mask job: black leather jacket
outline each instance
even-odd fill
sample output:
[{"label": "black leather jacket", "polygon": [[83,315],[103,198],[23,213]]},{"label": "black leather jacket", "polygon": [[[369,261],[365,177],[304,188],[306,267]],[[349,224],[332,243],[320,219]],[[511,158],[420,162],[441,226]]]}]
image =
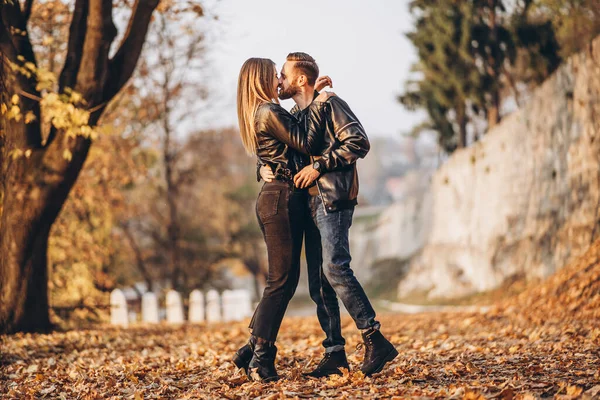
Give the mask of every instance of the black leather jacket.
[{"label": "black leather jacket", "polygon": [[306,110],[301,121],[278,104],[270,103],[265,103],[260,106],[255,115],[255,124],[257,143],[257,153],[258,163],[270,166],[278,180],[291,181],[293,176],[304,166],[303,158],[297,156],[294,151],[298,152],[306,156],[319,151],[322,146],[323,133],[325,124],[325,103],[319,102],[313,102]]},{"label": "black leather jacket", "polygon": [[[332,212],[356,205],[359,188],[358,176],[355,162],[360,158],[364,158],[370,149],[370,144],[363,127],[346,102],[337,96],[333,96],[323,103],[326,120],[325,132],[320,148],[315,152],[312,147],[309,153],[318,155],[311,157],[311,162],[318,161],[321,166],[321,175],[316,183],[324,204],[326,212]],[[290,112],[297,117],[302,121],[306,118],[309,122],[311,117],[310,106],[301,111],[296,105]],[[319,145],[319,141],[315,141],[314,145]]]}]

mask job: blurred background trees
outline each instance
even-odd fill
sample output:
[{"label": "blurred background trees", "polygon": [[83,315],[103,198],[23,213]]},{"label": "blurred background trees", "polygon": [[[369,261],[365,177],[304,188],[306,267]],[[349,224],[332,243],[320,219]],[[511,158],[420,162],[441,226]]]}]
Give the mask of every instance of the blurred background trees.
[{"label": "blurred background trees", "polygon": [[541,0],[493,0],[445,1],[415,0],[410,3],[410,9],[415,21],[415,28],[406,35],[418,51],[418,60],[413,67],[413,79],[406,82],[406,90],[398,100],[409,109],[426,111],[427,119],[413,130],[412,135],[424,131],[435,131],[442,150],[449,152],[478,140],[507,114],[524,104],[532,90],[544,81],[559,65],[563,59],[581,50],[595,37],[600,34],[599,12],[600,4],[599,0],[567,1]]},{"label": "blurred background trees", "polygon": [[[141,12],[135,0],[97,1],[107,9],[88,9],[92,1],[0,1],[0,32],[3,116],[0,127],[0,250],[6,250],[16,237],[18,252],[0,251],[0,282],[3,295],[22,300],[5,302],[4,316],[14,317],[14,310],[34,310],[35,316],[22,326],[33,329],[48,325],[43,312],[50,306],[76,309],[80,318],[102,318],[98,305],[107,304],[107,292],[118,286],[137,290],[174,288],[184,293],[196,288],[226,288],[236,283],[235,275],[251,276],[257,293],[265,273],[265,250],[254,212],[257,190],[253,160],[245,156],[235,128],[207,129],[196,118],[206,113],[214,95],[206,85],[210,81],[207,30],[215,15],[197,2],[164,0]],[[600,0],[414,0],[409,3],[415,24],[407,35],[419,57],[399,101],[411,110],[424,110],[427,118],[410,133],[434,132],[444,155],[476,142],[508,114],[526,104],[531,93],[565,58],[584,49],[600,31]],[[361,164],[361,203],[382,206],[423,190],[441,159],[430,136],[400,141],[373,137],[372,155]],[[89,31],[104,35],[95,48],[97,65],[84,48],[85,17],[100,12],[106,24]],[[72,114],[82,117],[74,132],[67,126],[57,127],[57,117]],[[136,10],[145,23],[132,33],[127,27]],[[24,282],[21,288],[7,290],[14,282]],[[153,50],[138,54],[142,43]],[[22,200],[33,193],[38,197],[29,203]],[[78,74],[83,59],[90,63]],[[131,45],[137,43],[133,51],[119,50]],[[147,14],[157,7],[151,21]]]},{"label": "blurred background trees", "polygon": [[538,0],[531,2],[532,13],[536,15],[540,18],[544,18],[552,23],[560,48],[560,55],[564,58],[583,50],[591,43],[591,40],[600,34],[600,0]]},{"label": "blurred background trees", "polygon": [[196,117],[205,110],[210,95],[202,83],[206,78],[205,39],[206,27],[197,23],[199,8],[189,11],[168,3],[163,5],[148,33],[147,45],[158,51],[143,53],[134,77],[109,107],[102,119],[103,130],[94,147],[70,198],[52,232],[50,262],[52,269],[50,286],[52,305],[58,308],[85,305],[89,312],[79,309],[69,317],[88,319],[103,315],[94,305],[106,304],[107,293],[114,288],[128,286],[138,290],[142,282],[147,290],[161,291],[172,288],[187,294],[193,289],[228,288],[232,283],[227,271],[241,275],[252,274],[257,288],[264,275],[262,235],[256,225],[253,206],[259,189],[255,182],[254,161],[246,156],[235,129],[197,130]]},{"label": "blurred background trees", "polygon": [[[206,78],[204,50],[207,21],[215,18],[196,2],[99,2],[78,1],[74,4],[58,0],[41,2],[0,2],[3,75],[3,123],[0,147],[2,171],[0,194],[2,217],[0,233],[4,249],[20,237],[12,251],[0,251],[1,315],[2,331],[41,330],[49,328],[49,308],[76,310],[77,318],[103,318],[101,306],[108,304],[108,292],[118,285],[138,288],[141,281],[150,289],[174,288],[183,291],[209,286],[224,288],[231,286],[231,276],[222,267],[261,279],[263,275],[262,238],[254,222],[253,204],[259,187],[255,184],[254,163],[244,153],[234,130],[200,131],[195,120],[206,104],[207,92],[202,83]],[[78,126],[57,123],[70,111],[83,118]],[[138,54],[144,41],[156,51]],[[42,193],[24,203],[23,193]],[[112,42],[120,42],[120,47],[110,50]],[[100,35],[94,44],[87,44],[96,34]],[[101,25],[88,25],[95,17]],[[35,239],[33,248],[25,243]],[[78,74],[79,69],[93,75]]]}]

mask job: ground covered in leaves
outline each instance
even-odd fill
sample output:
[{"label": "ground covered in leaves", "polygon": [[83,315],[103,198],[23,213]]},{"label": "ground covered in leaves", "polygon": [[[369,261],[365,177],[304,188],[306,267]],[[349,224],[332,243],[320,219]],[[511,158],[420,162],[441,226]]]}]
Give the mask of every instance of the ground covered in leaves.
[{"label": "ground covered in leaves", "polygon": [[379,398],[446,398],[467,399],[490,398],[600,398],[600,240],[583,256],[541,285],[497,304],[484,312],[468,313],[427,313],[415,315],[389,314],[380,316],[384,331],[401,353],[383,372],[366,379],[358,370],[364,352],[355,349],[361,338],[349,317],[343,320],[351,371],[343,376],[320,380],[302,377],[302,372],[314,367],[321,357],[322,334],[315,318],[286,318],[280,335],[277,365],[283,380],[268,384],[250,382],[230,361],[232,355],[247,339],[246,323],[185,326],[174,328],[166,326],[140,327],[123,330],[108,327],[43,335],[16,335],[2,337],[0,367],[0,397],[9,399],[38,398],[88,399],[103,398],[151,399],[156,398]]},{"label": "ground covered in leaves", "polygon": [[284,324],[279,343],[278,368],[283,379],[277,383],[265,384],[251,382],[229,362],[231,356],[247,338],[244,324],[181,327],[177,329],[165,327],[75,331],[48,335],[17,335],[4,339],[0,397],[20,399],[25,398],[197,398],[312,398],[316,397],[367,398],[422,396],[441,398],[461,398],[496,397],[507,399],[523,395],[538,397],[555,396],[600,395],[600,327],[598,323],[550,324],[546,326],[529,326],[502,314],[491,312],[484,314],[459,314],[385,315],[381,318],[385,331],[400,351],[400,356],[381,373],[367,379],[358,371],[363,351],[354,351],[360,337],[347,318],[344,329],[352,371],[345,376],[318,380],[305,378],[300,374],[317,363],[321,354],[320,341],[323,337],[314,318],[289,318]]}]

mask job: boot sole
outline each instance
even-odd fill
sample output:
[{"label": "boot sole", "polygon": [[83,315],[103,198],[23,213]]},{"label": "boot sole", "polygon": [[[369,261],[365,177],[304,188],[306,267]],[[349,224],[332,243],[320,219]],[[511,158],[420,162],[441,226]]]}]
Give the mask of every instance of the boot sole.
[{"label": "boot sole", "polygon": [[383,360],[381,364],[372,372],[364,375],[369,376],[381,372],[387,363],[391,361],[399,355],[399,353],[394,347],[390,352]]},{"label": "boot sole", "polygon": [[247,377],[250,381],[254,382],[258,382],[267,383],[277,381],[281,378],[279,375],[272,377],[267,378],[258,380],[259,381],[254,380],[252,376],[251,375],[250,371],[248,368],[244,368]]},{"label": "boot sole", "polygon": [[261,382],[266,383],[278,381],[280,378],[278,375],[277,377],[262,379]]},{"label": "boot sole", "polygon": [[[307,377],[318,378],[328,377],[334,375],[342,376],[343,374],[341,371],[337,370],[338,371],[326,373],[313,375],[310,373],[303,373],[303,376]],[[349,368],[347,367],[343,367],[346,368],[349,370]]]}]

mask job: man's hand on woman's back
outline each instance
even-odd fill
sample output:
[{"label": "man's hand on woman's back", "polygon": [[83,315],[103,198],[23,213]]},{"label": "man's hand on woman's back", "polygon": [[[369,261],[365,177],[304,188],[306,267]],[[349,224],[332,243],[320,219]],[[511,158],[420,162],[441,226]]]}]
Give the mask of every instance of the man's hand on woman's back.
[{"label": "man's hand on woman's back", "polygon": [[265,182],[271,182],[274,180],[275,176],[270,166],[268,165],[262,165],[260,168],[260,175]]}]

